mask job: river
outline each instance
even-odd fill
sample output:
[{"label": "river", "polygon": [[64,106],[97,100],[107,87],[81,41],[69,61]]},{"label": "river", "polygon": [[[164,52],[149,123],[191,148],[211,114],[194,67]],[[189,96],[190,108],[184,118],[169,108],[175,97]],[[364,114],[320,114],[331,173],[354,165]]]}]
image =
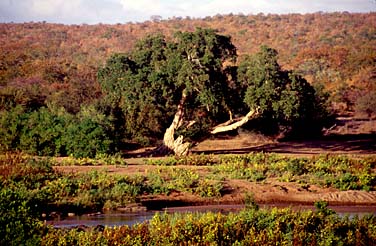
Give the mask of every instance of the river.
[{"label": "river", "polygon": [[[71,228],[81,226],[94,227],[99,225],[112,227],[126,225],[131,226],[134,224],[150,220],[158,212],[175,213],[198,212],[219,212],[223,213],[236,212],[244,208],[244,204],[240,205],[214,205],[200,206],[178,207],[164,208],[166,209],[155,211],[149,211],[133,213],[126,213],[114,211],[112,212],[101,213],[82,215],[72,216],[64,218],[57,218],[47,221],[47,224],[54,226],[56,228]],[[341,216],[349,215],[350,216],[358,216],[360,217],[369,214],[376,216],[376,206],[330,206],[328,207]],[[294,206],[283,204],[265,204],[260,206],[263,208],[271,208],[276,207],[280,208],[289,207],[294,210],[298,211],[303,210],[315,210],[313,206],[304,205]]]}]

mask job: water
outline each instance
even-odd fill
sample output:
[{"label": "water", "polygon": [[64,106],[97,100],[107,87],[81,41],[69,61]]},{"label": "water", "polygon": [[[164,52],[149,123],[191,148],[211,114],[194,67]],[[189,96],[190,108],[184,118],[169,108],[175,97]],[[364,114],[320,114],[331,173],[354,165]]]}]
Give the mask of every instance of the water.
[{"label": "water", "polygon": [[[50,221],[46,223],[52,225],[56,228],[69,228],[81,226],[95,227],[99,225],[112,227],[126,225],[131,226],[135,224],[150,220],[158,212],[175,213],[198,212],[217,212],[226,213],[239,211],[244,208],[244,205],[210,205],[206,206],[173,207],[169,208],[166,208],[160,211],[151,211],[132,213],[111,212],[102,214],[86,215],[74,216],[61,219],[60,218]],[[357,216],[361,217],[370,214],[376,215],[376,206],[329,206],[329,208],[334,210],[338,215],[343,216],[347,215],[351,217]],[[277,207],[281,208],[286,207],[290,207],[294,210],[298,211],[305,210],[314,210],[314,206],[307,206],[303,205],[299,206],[289,206],[285,204],[269,204],[260,206],[263,208],[265,207],[270,208]]]},{"label": "water", "polygon": [[49,221],[46,223],[52,225],[56,228],[68,228],[82,226],[94,227],[99,225],[113,227],[126,225],[131,226],[134,224],[139,223],[150,220],[154,215],[156,211],[148,211],[150,212],[128,213],[108,213],[92,215],[93,216],[87,215],[73,216],[61,219],[57,217],[55,220]]}]

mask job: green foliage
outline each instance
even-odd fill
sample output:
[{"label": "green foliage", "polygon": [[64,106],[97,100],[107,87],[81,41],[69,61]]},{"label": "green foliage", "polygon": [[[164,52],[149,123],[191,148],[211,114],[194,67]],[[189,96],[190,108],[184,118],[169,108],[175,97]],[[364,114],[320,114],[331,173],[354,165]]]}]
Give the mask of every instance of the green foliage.
[{"label": "green foliage", "polygon": [[[281,181],[286,182],[298,182],[304,185],[308,183],[337,188],[341,190],[376,190],[376,176],[374,170],[376,163],[375,158],[366,158],[361,160],[353,159],[343,156],[337,156],[325,155],[309,158],[294,158],[284,157],[275,154],[261,153],[251,153],[244,155],[221,155],[217,156],[207,155],[193,155],[181,158],[171,157],[155,160],[151,159],[146,161],[146,164],[166,166],[174,166],[185,165],[206,166],[208,171],[212,173],[206,177],[216,180],[222,180],[223,178],[242,179],[251,182],[261,182],[269,178],[277,178]],[[164,183],[163,178],[160,183]],[[164,171],[168,169],[160,169]]]},{"label": "green foliage", "polygon": [[24,119],[26,115],[23,108],[20,106],[18,106],[13,108],[8,111],[0,111],[0,151],[7,151],[19,149],[21,133],[23,127]]},{"label": "green foliage", "polygon": [[123,159],[119,153],[113,154],[115,155],[110,154],[106,154],[97,153],[97,154],[94,158],[90,158],[86,157],[76,158],[72,156],[59,159],[52,158],[51,161],[53,165],[66,166],[99,166],[106,165],[123,166],[127,164],[124,159]]},{"label": "green foliage", "polygon": [[245,204],[245,208],[248,209],[259,210],[259,206],[256,202],[254,198],[254,197],[253,193],[246,193],[244,201]]},{"label": "green foliage", "polygon": [[[235,48],[232,44],[230,38],[219,34],[212,30],[199,28],[194,32],[177,32],[173,41],[168,42],[164,36],[159,34],[139,40],[131,54],[115,54],[108,59],[106,65],[98,70],[98,79],[112,106],[121,108],[125,121],[124,129],[131,139],[137,139],[161,137],[164,131],[171,122],[172,117],[175,113],[183,92],[187,95],[185,105],[185,113],[187,120],[202,120],[201,114],[212,116],[223,116],[221,112],[228,107],[228,80],[225,74],[223,64],[227,60],[235,59]],[[221,120],[209,117],[202,122],[199,127],[195,126],[186,134],[193,138],[207,130],[212,121]]]},{"label": "green foliage", "polygon": [[36,159],[18,154],[8,154],[1,158],[0,167],[0,183],[2,187],[8,187],[16,190],[21,189],[33,204],[33,211],[38,213],[47,212],[53,208],[59,208],[69,207],[74,210],[82,211],[85,210],[112,209],[125,206],[130,203],[134,203],[139,195],[145,192],[148,192],[152,189],[145,185],[145,177],[140,177],[114,176],[106,174],[105,172],[91,172],[83,174],[69,174],[63,175],[58,173],[53,170],[51,160],[43,158]]},{"label": "green foliage", "polygon": [[222,195],[223,186],[222,182],[218,181],[211,180],[207,179],[200,179],[198,183],[196,188],[194,189],[194,193],[198,194],[202,197],[221,197]]},{"label": "green foliage", "polygon": [[174,156],[170,157],[166,157],[162,159],[146,159],[144,163],[152,165],[171,166],[182,165],[203,166],[208,166],[216,164],[219,160],[216,160],[214,155],[205,155],[203,154],[199,155],[191,154],[193,155],[178,157]]},{"label": "green foliage", "polygon": [[2,186],[0,190],[0,236],[1,234],[0,243],[2,245],[36,245],[40,243],[42,231],[42,223],[36,219],[36,215],[32,210],[35,204],[31,200],[30,194],[28,193],[26,189],[18,188],[14,189],[8,188]]},{"label": "green foliage", "polygon": [[286,169],[288,171],[293,175],[301,175],[307,172],[306,168],[305,168],[307,161],[303,159],[293,159],[287,164]]},{"label": "green foliage", "polygon": [[54,203],[59,206],[70,206],[74,208],[87,210],[114,209],[119,207],[123,207],[131,203],[136,202],[137,197],[150,189],[144,184],[145,178],[130,177],[124,176],[125,177],[111,176],[102,172],[90,172],[86,174],[76,175],[68,175],[52,180],[42,188],[40,192],[51,198]]},{"label": "green foliage", "polygon": [[0,150],[14,150],[18,149],[30,154],[45,156],[61,156],[70,155],[78,157],[94,157],[98,154],[103,154],[114,153],[117,148],[118,143],[118,139],[113,129],[111,121],[99,116],[91,117],[92,113],[83,113],[76,116],[76,117],[68,113],[62,108],[57,109],[53,108],[45,108],[43,107],[36,111],[26,112],[19,106],[9,111],[0,111],[0,124],[1,128],[0,133]]},{"label": "green foliage", "polygon": [[194,171],[189,169],[170,167],[161,167],[147,174],[147,181],[151,192],[155,193],[159,193],[168,194],[173,191],[186,192],[199,195],[202,197],[221,197],[222,195],[223,186],[222,181],[201,177],[200,177],[198,173]]},{"label": "green foliage", "polygon": [[253,56],[246,57],[240,64],[238,70],[238,82],[244,89],[241,93],[247,106],[252,109],[257,107],[262,112],[262,116],[258,120],[258,124],[263,132],[270,133],[284,132],[289,133],[296,131],[300,134],[310,132],[315,135],[320,131],[329,114],[326,110],[326,99],[322,93],[317,93],[313,87],[303,78],[292,71],[283,71],[277,61],[277,51],[266,46],[261,46],[260,51]]},{"label": "green foliage", "polygon": [[325,216],[333,214],[335,214],[336,213],[332,210],[328,208],[328,202],[324,201],[318,201],[314,203],[314,205],[317,211],[316,211],[317,213]]},{"label": "green foliage", "polygon": [[[176,107],[176,100],[173,93],[174,83],[166,78],[165,65],[158,59],[166,59],[161,49],[165,48],[161,42],[164,42],[160,36],[154,37],[149,37],[139,42],[137,50],[134,51],[134,60],[127,55],[123,54],[116,54],[109,58],[105,67],[98,70],[98,79],[101,84],[103,90],[107,93],[106,98],[110,103],[109,105],[112,109],[118,107],[121,111],[125,120],[123,127],[128,137],[135,139],[141,139],[155,135],[160,137],[162,132],[167,125],[166,119],[172,116],[171,107]],[[158,70],[154,71],[157,66]]]},{"label": "green foliage", "polygon": [[210,168],[215,174],[215,178],[228,178],[242,179],[254,182],[262,181],[268,178],[274,178],[278,177],[280,181],[288,182],[313,183],[324,186],[328,186],[344,190],[376,190],[376,176],[374,172],[375,162],[375,158],[370,158],[362,160],[353,159],[342,156],[324,156],[314,157],[310,159],[302,158],[291,158],[279,156],[275,154],[252,153],[245,155],[227,155],[221,156],[217,159],[217,163]]},{"label": "green foliage", "polygon": [[114,241],[109,238],[105,238],[102,233],[94,229],[91,229],[87,231],[82,231],[78,229],[73,229],[68,231],[54,230],[49,233],[43,237],[42,244],[40,245],[49,246],[57,245],[66,246],[74,245],[81,246],[92,246],[96,245],[100,246],[107,245],[113,245],[109,242]]},{"label": "green foliage", "polygon": [[90,119],[86,118],[75,124],[70,124],[66,130],[65,140],[67,152],[68,155],[72,155],[76,157],[95,157],[99,153],[104,153],[108,152],[111,148],[112,141],[101,125],[97,123]]},{"label": "green foliage", "polygon": [[117,153],[113,155],[106,154],[102,154],[98,153],[95,157],[95,159],[99,161],[100,164],[108,165],[123,166],[127,164],[120,154],[118,153]]},{"label": "green foliage", "polygon": [[71,124],[72,117],[63,111],[59,112],[53,112],[46,108],[42,108],[37,111],[32,112],[27,116],[27,120],[23,123],[24,127],[23,127],[20,139],[20,149],[32,154],[49,156],[54,155],[64,155],[66,151],[63,140],[63,136],[67,130],[66,127]]}]

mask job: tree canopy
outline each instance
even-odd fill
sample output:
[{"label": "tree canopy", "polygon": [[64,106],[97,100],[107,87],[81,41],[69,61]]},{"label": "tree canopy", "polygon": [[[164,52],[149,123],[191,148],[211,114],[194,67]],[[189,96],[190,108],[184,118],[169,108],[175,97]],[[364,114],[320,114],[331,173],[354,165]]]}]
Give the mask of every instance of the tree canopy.
[{"label": "tree canopy", "polygon": [[[247,57],[237,67],[236,60],[236,48],[232,43],[230,37],[219,34],[215,30],[198,28],[195,32],[177,32],[171,41],[161,34],[147,37],[139,41],[132,52],[125,54],[114,54],[98,72],[99,81],[109,101],[121,108],[125,121],[125,130],[130,138],[140,138],[161,137],[164,133],[164,145],[176,153],[173,146],[184,145],[184,154],[190,146],[183,141],[189,132],[191,137],[204,136],[209,133],[215,133],[235,129],[244,125],[254,118],[262,119],[277,130],[271,132],[284,131],[292,131],[303,127],[308,122],[320,123],[326,117],[323,97],[319,97],[315,90],[305,79],[291,71],[283,71],[277,61],[277,51],[263,45],[256,55]],[[176,139],[176,134],[179,129],[187,134]],[[243,114],[244,116],[234,119],[234,114]],[[218,125],[224,121],[228,123]]]},{"label": "tree canopy", "polygon": [[99,70],[98,77],[103,89],[109,98],[120,106],[125,116],[127,132],[133,137],[138,135],[151,136],[160,136],[170,123],[184,92],[187,106],[183,112],[189,120],[195,120],[203,113],[209,114],[212,121],[215,116],[220,116],[227,105],[227,80],[223,65],[225,61],[231,61],[236,58],[236,51],[229,37],[218,35],[212,30],[197,29],[195,33],[177,33],[172,41],[168,42],[165,37],[161,35],[149,36],[139,42],[130,54],[115,54],[109,59],[104,67]]},{"label": "tree canopy", "polygon": [[319,133],[323,126],[330,117],[327,107],[327,97],[320,88],[316,89],[312,86],[302,77],[293,71],[286,71],[282,70],[277,61],[277,51],[267,46],[261,46],[260,51],[252,56],[247,56],[240,64],[238,70],[238,82],[241,87],[245,104],[250,108],[260,107],[261,114],[258,120],[260,125],[264,126],[264,132],[274,133],[279,132],[301,134],[304,132],[306,137],[309,133],[313,135]]}]

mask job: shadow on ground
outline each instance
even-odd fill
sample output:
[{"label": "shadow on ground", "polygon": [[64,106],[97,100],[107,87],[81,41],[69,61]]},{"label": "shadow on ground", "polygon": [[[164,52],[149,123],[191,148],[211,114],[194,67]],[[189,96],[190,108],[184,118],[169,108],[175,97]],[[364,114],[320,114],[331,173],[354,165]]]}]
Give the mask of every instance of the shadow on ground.
[{"label": "shadow on ground", "polygon": [[327,154],[331,153],[336,154],[376,154],[376,134],[358,134],[354,135],[337,135],[325,136],[318,139],[308,140],[291,141],[272,143],[260,144],[256,146],[245,147],[229,149],[203,150],[193,151],[193,153],[218,154],[242,154],[252,152],[267,152],[293,154]]},{"label": "shadow on ground", "polygon": [[[251,143],[252,136],[249,136],[249,141],[245,136],[241,142],[232,143],[231,139],[217,139],[209,140],[210,144],[202,147],[198,146],[192,149],[192,153],[197,154],[246,154],[252,152],[256,152],[275,153],[297,155],[339,154],[354,155],[376,155],[376,133],[370,134],[359,134],[337,135],[324,136],[316,139],[306,140],[301,140],[277,142],[265,142]],[[129,158],[151,157],[152,149],[154,148],[148,148],[146,149],[140,149],[136,152],[124,152],[124,157]],[[227,144],[226,141],[230,141],[231,143]]]}]

